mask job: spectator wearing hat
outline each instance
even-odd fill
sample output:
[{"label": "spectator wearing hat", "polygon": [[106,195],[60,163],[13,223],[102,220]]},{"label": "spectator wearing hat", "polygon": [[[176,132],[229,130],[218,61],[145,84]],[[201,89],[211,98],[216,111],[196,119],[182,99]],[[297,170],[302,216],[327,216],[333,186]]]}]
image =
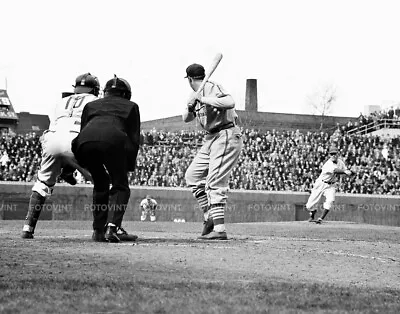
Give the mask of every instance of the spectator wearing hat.
[{"label": "spectator wearing hat", "polygon": [[[315,222],[319,224],[321,223],[331,209],[335,201],[336,185],[340,174],[345,174],[349,176],[353,173],[347,169],[343,160],[338,158],[338,150],[336,146],[331,146],[329,150],[329,158],[323,165],[321,173],[315,182],[308,200],[306,204],[306,208],[310,213],[309,222]],[[324,211],[320,218],[315,221],[315,215],[317,210],[313,208],[320,200],[323,195],[325,198],[325,202],[323,203],[323,207]]]}]

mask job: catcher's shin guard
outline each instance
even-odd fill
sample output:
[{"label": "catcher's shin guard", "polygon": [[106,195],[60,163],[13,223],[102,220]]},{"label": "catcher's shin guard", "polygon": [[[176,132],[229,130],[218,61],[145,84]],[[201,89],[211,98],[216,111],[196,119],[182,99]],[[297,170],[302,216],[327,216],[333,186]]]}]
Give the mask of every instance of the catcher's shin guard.
[{"label": "catcher's shin guard", "polygon": [[38,220],[39,218],[45,202],[46,198],[42,196],[37,192],[33,191],[30,197],[29,204],[28,212],[26,217],[25,220],[23,232],[29,232],[33,234]]}]

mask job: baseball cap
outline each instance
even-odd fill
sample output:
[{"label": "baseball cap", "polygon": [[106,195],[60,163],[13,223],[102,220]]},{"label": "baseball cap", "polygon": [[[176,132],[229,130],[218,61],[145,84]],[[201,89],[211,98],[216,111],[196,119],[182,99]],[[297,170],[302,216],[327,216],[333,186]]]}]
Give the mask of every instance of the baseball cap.
[{"label": "baseball cap", "polygon": [[80,75],[76,78],[75,83],[74,89],[74,93],[78,94],[83,93],[89,93],[94,89],[99,89],[100,84],[97,78],[89,73],[85,73],[85,74]]},{"label": "baseball cap", "polygon": [[186,74],[185,78],[190,77],[194,78],[203,77],[205,76],[205,70],[203,66],[195,63],[190,65],[186,68]]},{"label": "baseball cap", "polygon": [[110,89],[115,89],[117,90],[131,92],[131,87],[130,85],[125,79],[117,77],[118,76],[114,75],[114,78],[107,81],[106,85],[105,86],[104,91],[106,91]]},{"label": "baseball cap", "polygon": [[336,154],[338,153],[338,148],[337,150],[336,146],[331,146],[329,150],[329,154],[337,153]]}]

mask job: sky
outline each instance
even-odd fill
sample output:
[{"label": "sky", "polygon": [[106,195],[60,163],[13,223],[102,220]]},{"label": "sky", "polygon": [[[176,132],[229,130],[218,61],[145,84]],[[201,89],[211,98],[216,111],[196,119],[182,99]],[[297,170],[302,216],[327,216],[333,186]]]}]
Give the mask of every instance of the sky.
[{"label": "sky", "polygon": [[89,72],[98,77],[102,88],[114,74],[129,81],[132,87],[132,100],[139,105],[142,122],[181,114],[191,91],[185,76],[185,68],[192,63],[201,63],[206,69],[216,54],[222,52],[223,58],[210,80],[220,83],[235,98],[237,110],[245,110],[246,79],[257,79],[258,111],[311,114],[317,113],[309,101],[322,90],[329,88],[335,89],[336,99],[330,110],[329,115],[354,117],[365,111],[366,106],[389,106],[400,103],[400,20],[399,16],[400,2],[395,0],[248,0],[244,1],[230,0],[112,0],[51,0],[3,0],[1,6],[0,89],[6,89],[16,112],[26,111],[37,114],[51,114],[63,91],[71,91],[77,75]]}]

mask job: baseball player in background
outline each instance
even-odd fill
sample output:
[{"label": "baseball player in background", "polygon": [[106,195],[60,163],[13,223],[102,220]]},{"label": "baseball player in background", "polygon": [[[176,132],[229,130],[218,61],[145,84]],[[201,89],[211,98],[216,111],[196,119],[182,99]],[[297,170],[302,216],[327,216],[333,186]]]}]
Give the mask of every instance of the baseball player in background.
[{"label": "baseball player in background", "polygon": [[[353,173],[346,168],[345,164],[342,160],[338,158],[338,150],[335,146],[331,146],[329,150],[330,157],[324,164],[320,175],[315,182],[312,190],[308,200],[306,204],[306,208],[310,213],[310,217],[308,221],[313,222],[320,224],[327,215],[333,205],[335,200],[336,186],[338,179],[340,174],[345,174],[349,176]],[[323,207],[324,211],[320,218],[315,221],[315,215],[317,210],[313,208],[320,200],[322,196],[325,196],[325,202],[323,203]]]},{"label": "baseball player in background", "polygon": [[225,91],[221,85],[210,81],[206,82],[204,89],[199,94],[197,91],[206,75],[203,65],[193,64],[186,68],[186,77],[193,92],[188,100],[183,116],[183,121],[187,123],[196,119],[203,129],[207,132],[203,144],[185,173],[186,181],[204,214],[204,225],[202,235],[198,238],[213,240],[227,240],[227,235],[224,222],[227,203],[228,182],[233,168],[236,164],[243,146],[242,135],[240,129],[236,124],[237,115],[234,109],[235,103],[231,95]]},{"label": "baseball player in background", "polygon": [[[99,94],[100,86],[98,79],[89,73],[85,73],[76,78],[74,89],[74,93],[65,97],[56,105],[54,113],[50,120],[50,124],[49,129],[45,131],[41,139],[42,151],[42,156],[40,168],[37,174],[37,180],[33,186],[29,202],[28,212],[24,224],[21,238],[32,239],[36,225],[47,198],[51,196],[58,177],[60,177],[70,184],[75,186],[76,180],[73,174],[76,168],[89,180],[91,179],[90,174],[79,166],[71,150],[71,142],[78,134],[80,130],[80,124],[82,112],[87,103],[97,99]],[[63,96],[67,95],[63,92]]]},{"label": "baseball player in background", "polygon": [[156,220],[156,213],[157,205],[158,205],[155,199],[152,198],[151,195],[147,195],[146,198],[143,199],[140,204],[141,212],[141,221],[145,221],[146,220],[148,215],[150,215],[150,220],[151,222],[155,222]]}]

